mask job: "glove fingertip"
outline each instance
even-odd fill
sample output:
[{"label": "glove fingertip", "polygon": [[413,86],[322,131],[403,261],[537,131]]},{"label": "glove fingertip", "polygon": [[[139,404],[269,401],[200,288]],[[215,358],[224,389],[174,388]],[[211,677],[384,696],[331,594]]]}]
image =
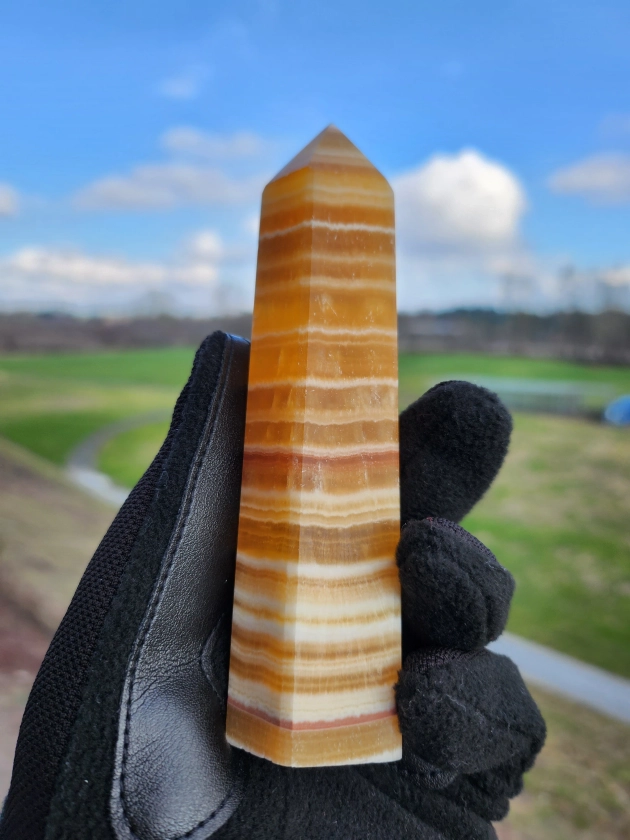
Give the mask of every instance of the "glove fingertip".
[{"label": "glove fingertip", "polygon": [[420,522],[411,522],[404,528],[397,552],[401,588],[403,619],[411,647],[450,647],[462,650],[479,650],[500,635],[506,624],[515,581],[484,545],[458,525],[446,520],[428,518]]},{"label": "glove fingertip", "polygon": [[466,381],[448,381],[435,386],[400,414],[400,456],[403,522],[433,516],[445,517],[459,522],[484,494],[498,473],[507,452],[512,429],[511,414],[495,393]]}]

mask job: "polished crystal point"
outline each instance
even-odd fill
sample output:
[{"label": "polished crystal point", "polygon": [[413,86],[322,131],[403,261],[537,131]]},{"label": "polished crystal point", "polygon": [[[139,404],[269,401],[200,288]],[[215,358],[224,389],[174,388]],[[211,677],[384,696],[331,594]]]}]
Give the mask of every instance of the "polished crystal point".
[{"label": "polished crystal point", "polygon": [[329,125],[265,187],[262,204],[249,380],[230,666],[227,730],[229,743],[286,766],[311,766],[399,760],[402,743],[395,710],[394,687],[401,662],[400,597],[395,555],[400,530],[398,457],[397,364],[393,193],[386,180],[339,130]]}]

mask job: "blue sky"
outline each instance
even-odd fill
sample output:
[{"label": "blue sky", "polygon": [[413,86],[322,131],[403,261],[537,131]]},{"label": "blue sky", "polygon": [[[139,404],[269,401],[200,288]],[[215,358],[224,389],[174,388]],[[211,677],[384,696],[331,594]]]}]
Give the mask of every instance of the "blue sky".
[{"label": "blue sky", "polygon": [[330,121],[343,130],[392,181],[397,197],[401,309],[505,303],[505,275],[513,276],[526,306],[558,306],[557,276],[564,266],[574,265],[575,299],[596,306],[588,291],[596,278],[625,291],[630,282],[630,3],[615,2],[458,2],[251,0],[214,1],[66,0],[4,0],[0,36],[0,308],[63,307],[88,312],[171,305],[175,311],[202,313],[249,306],[254,281],[257,207],[262,184]]}]

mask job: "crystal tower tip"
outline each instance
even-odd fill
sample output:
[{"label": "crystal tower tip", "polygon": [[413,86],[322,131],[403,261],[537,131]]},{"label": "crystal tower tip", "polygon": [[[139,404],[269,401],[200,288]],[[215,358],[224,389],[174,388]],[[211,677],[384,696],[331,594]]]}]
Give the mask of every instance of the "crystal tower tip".
[{"label": "crystal tower tip", "polygon": [[378,172],[374,166],[352,142],[335,126],[331,124],[324,129],[278,172],[271,182],[276,181],[293,172],[306,167],[316,169],[322,167],[337,167],[340,171],[346,167],[367,169]]}]

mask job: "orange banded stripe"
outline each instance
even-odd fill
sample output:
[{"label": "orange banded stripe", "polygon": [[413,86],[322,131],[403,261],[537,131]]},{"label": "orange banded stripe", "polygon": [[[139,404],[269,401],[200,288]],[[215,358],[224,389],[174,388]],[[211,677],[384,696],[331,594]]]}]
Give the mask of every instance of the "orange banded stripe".
[{"label": "orange banded stripe", "polygon": [[394,761],[400,758],[400,735],[397,718],[394,713],[384,718],[346,726],[307,730],[290,730],[265,720],[257,714],[235,706],[232,700],[228,700],[227,725],[228,741],[235,746],[244,748],[284,766],[324,766],[380,761]]},{"label": "orange banded stripe", "polygon": [[[242,482],[245,487],[292,492],[317,491],[326,494],[349,494],[365,488],[382,489],[398,487],[397,460],[395,453],[376,451],[365,457],[362,462],[354,462],[349,458],[328,458],[314,470],[310,469],[309,456],[298,452],[272,450],[263,454],[262,449],[246,450],[243,465]],[[387,457],[379,458],[380,454]]]},{"label": "orange banded stripe", "polygon": [[356,598],[362,598],[362,593],[370,596],[369,588],[372,584],[378,593],[384,585],[394,581],[398,587],[398,570],[395,564],[390,561],[385,564],[381,558],[373,562],[374,568],[360,575],[347,574],[330,578],[323,569],[320,577],[308,576],[295,566],[293,568],[284,561],[275,568],[267,566],[254,566],[253,562],[237,553],[236,564],[236,573],[245,576],[240,580],[246,585],[250,582],[253,589],[263,587],[267,584],[275,584],[285,580],[293,585],[299,584],[309,596],[314,597],[320,591],[331,596],[333,588],[345,602],[352,599],[352,592],[357,589]]},{"label": "orange banded stripe", "polygon": [[[283,672],[279,662],[275,661],[269,665],[249,658],[242,660],[238,650],[232,650],[230,657],[230,670],[233,675],[253,683],[258,683],[278,693],[289,691],[293,694],[324,695],[347,691],[396,685],[398,674],[398,664],[382,669],[365,669],[365,659],[357,661],[356,671],[348,665],[342,672],[328,674],[323,667],[321,671],[313,676],[305,676],[290,667],[288,662],[289,671]],[[392,649],[391,653],[392,659],[395,653]]]},{"label": "orange banded stripe", "polygon": [[[379,284],[384,280],[391,280],[393,273],[391,266],[391,255],[380,253],[372,255],[370,260],[358,266],[356,258],[327,252],[317,259],[317,272],[313,268],[313,254],[310,248],[305,247],[300,251],[286,256],[275,255],[273,259],[269,259],[258,265],[257,274],[257,295],[265,296],[268,289],[276,289],[278,285],[291,283],[299,292],[305,287],[299,283],[299,278],[315,278],[319,277],[346,281],[347,283],[373,281]],[[394,292],[390,287],[385,293],[393,296]],[[344,323],[340,319],[337,323]]]},{"label": "orange banded stripe", "polygon": [[[296,662],[299,673],[300,662],[309,666],[321,662],[323,670],[337,666],[348,670],[354,661],[366,655],[380,660],[389,658],[400,651],[400,639],[399,634],[392,632],[388,634],[376,634],[372,637],[343,639],[329,642],[311,644],[310,642],[280,639],[262,632],[253,641],[250,633],[236,625],[231,639],[236,646],[236,655],[246,660],[253,659],[262,651],[270,658],[278,662]],[[357,664],[360,669],[365,669],[359,660]],[[383,684],[387,684],[387,680],[382,680]]]},{"label": "orange banded stripe", "polygon": [[270,207],[261,219],[260,233],[261,237],[295,227],[300,224],[315,222],[335,224],[362,223],[373,227],[392,228],[394,220],[390,207],[385,206],[383,202],[362,203],[350,202],[342,202],[327,201],[314,204],[311,208],[303,205],[297,209],[279,204],[274,209]]},{"label": "orange banded stripe", "polygon": [[326,564],[346,564],[389,556],[393,558],[400,535],[400,521],[378,522],[370,524],[353,525],[333,531],[316,526],[303,527],[296,523],[273,523],[242,519],[239,524],[238,550],[246,554],[270,560],[298,559]]},{"label": "orange banded stripe", "polygon": [[397,759],[401,754],[393,694],[401,655],[399,585],[394,556],[399,537],[396,316],[392,191],[383,178],[338,131],[330,129],[270,183],[263,194],[238,543],[229,694],[228,727],[230,741],[282,764],[309,765]]},{"label": "orange banded stripe", "polygon": [[[388,609],[383,607],[371,612],[365,610],[357,616],[348,616],[335,618],[328,616],[315,616],[301,615],[298,624],[310,627],[324,627],[351,628],[358,624],[365,626],[374,626],[378,622],[386,622],[398,620],[400,616],[400,608],[395,603]],[[283,610],[266,609],[239,596],[234,602],[235,606],[254,619],[277,623],[279,627],[289,625],[291,621]],[[391,602],[395,601],[398,594],[396,590],[392,587]],[[234,619],[234,625],[245,625],[245,614],[242,621]],[[310,606],[317,609],[317,601]],[[382,597],[387,593],[380,593]]]},{"label": "orange banded stripe", "polygon": [[305,246],[305,242],[313,243],[313,251],[325,255],[328,250],[332,256],[341,251],[345,256],[356,255],[358,267],[362,261],[368,263],[373,255],[380,256],[384,250],[391,250],[393,246],[393,229],[386,227],[376,227],[368,229],[352,225],[353,219],[346,219],[347,226],[326,227],[320,226],[304,226],[300,223],[277,230],[278,235],[272,236],[273,230],[265,229],[259,242],[259,264],[268,268],[278,257],[283,261],[288,253],[294,253]]},{"label": "orange banded stripe", "polygon": [[245,505],[241,504],[241,517],[251,522],[268,522],[278,524],[289,522],[299,523],[301,527],[319,527],[328,531],[332,540],[336,538],[335,531],[346,528],[350,525],[368,524],[373,522],[376,515],[380,519],[394,521],[398,509],[395,504],[390,503],[387,509],[366,508],[360,511],[353,510],[351,506],[334,513],[325,508],[306,510],[300,510],[299,505],[295,504],[284,510],[279,510],[274,507],[266,506]]},{"label": "orange banded stripe", "polygon": [[291,339],[295,351],[301,349],[301,344],[306,343],[308,348],[329,351],[333,349],[343,353],[360,349],[369,353],[382,352],[382,348],[389,348],[396,345],[396,336],[389,330],[382,326],[351,330],[328,328],[316,325],[311,328],[307,326],[284,330],[278,329],[267,334],[260,334],[256,337],[262,348],[282,350],[286,353],[286,342]]},{"label": "orange banded stripe", "polygon": [[[248,462],[243,471],[247,487],[261,491],[266,490],[284,492],[294,497],[294,493],[316,491],[331,496],[338,494],[345,496],[354,492],[369,488],[376,490],[396,489],[398,485],[394,464],[382,464],[377,468],[372,467],[366,458],[366,468],[357,465],[353,468],[344,468],[345,464],[326,463],[316,474],[304,472],[297,457],[293,463],[288,452],[290,464],[271,458],[264,462],[259,460]],[[277,474],[269,473],[266,469],[273,468],[276,463],[284,466],[284,472]],[[370,482],[366,476],[366,469],[371,469],[375,474]]]},{"label": "orange banded stripe", "polygon": [[309,391],[308,396],[304,387],[299,387],[288,385],[254,385],[248,393],[247,412],[248,424],[255,421],[274,422],[289,422],[295,425],[302,425],[308,397],[308,417],[315,423],[334,424],[346,421],[364,421],[367,415],[377,421],[384,419],[392,421],[392,413],[397,411],[397,390],[395,386],[376,389],[367,385],[355,386],[344,390],[328,391]]},{"label": "orange banded stripe", "polygon": [[394,707],[381,711],[359,715],[348,716],[338,719],[307,722],[296,722],[286,719],[275,717],[261,710],[250,707],[232,698],[229,702],[234,708],[239,709],[268,722],[285,729],[296,731],[318,730],[351,726],[384,719],[397,713]]},{"label": "orange banded stripe", "polygon": [[239,586],[258,594],[272,593],[282,586],[286,586],[288,591],[294,592],[297,585],[308,600],[318,600],[324,596],[329,600],[338,598],[345,603],[359,602],[377,596],[391,585],[398,588],[398,572],[394,562],[382,567],[369,574],[358,577],[336,578],[332,581],[324,576],[320,578],[306,577],[299,575],[297,565],[291,574],[282,563],[283,568],[276,571],[266,568],[256,568],[248,564],[237,555],[236,572],[239,576]]},{"label": "orange banded stripe", "polygon": [[[304,342],[304,350],[288,358],[280,343],[276,342],[272,345],[262,343],[253,366],[251,376],[252,381],[272,383],[294,379],[301,379],[308,375],[319,380],[329,380],[331,385],[338,385],[340,381],[360,379],[369,380],[392,379],[391,373],[396,364],[396,343],[389,338],[379,346],[368,351],[349,342],[345,343],[311,340],[307,338]],[[306,370],[307,359],[309,366]]]},{"label": "orange banded stripe", "polygon": [[338,206],[342,207],[359,206],[360,201],[366,205],[387,208],[393,217],[391,195],[383,187],[383,183],[377,179],[356,178],[351,181],[340,181],[330,177],[314,179],[305,171],[283,182],[281,190],[274,186],[265,190],[261,216],[261,220],[274,217],[276,213],[293,211],[297,214],[307,212],[316,212],[320,206],[334,207]]},{"label": "orange banded stripe", "polygon": [[344,423],[323,423],[287,421],[278,421],[273,423],[253,419],[248,422],[247,433],[247,442],[250,447],[266,445],[270,446],[279,445],[285,446],[301,443],[305,440],[311,445],[322,446],[329,445],[333,440],[336,448],[354,444],[364,444],[368,446],[372,444],[383,443],[394,446],[398,436],[398,422],[388,417],[374,420],[362,419]]},{"label": "orange banded stripe", "polygon": [[[316,271],[317,275],[327,278],[328,282],[320,287],[316,284],[283,289],[274,266],[273,306],[258,314],[255,319],[256,331],[254,337],[277,329],[279,323],[293,323],[297,326],[309,324],[326,326],[341,322],[357,328],[364,326],[391,328],[392,315],[396,314],[396,299],[394,294],[382,290],[383,272],[374,272],[374,289],[365,283],[360,272],[353,272],[359,289],[352,289],[352,280],[346,276],[346,271],[352,272],[351,263],[343,272],[344,266],[339,266],[335,272],[326,260],[322,260]],[[281,312],[286,313],[285,320],[279,321],[276,315]],[[297,266],[291,266],[291,275],[297,274]],[[340,276],[339,285],[329,282]],[[313,304],[318,304],[318,309],[313,309]],[[261,296],[265,294],[263,285]]]},{"label": "orange banded stripe", "polygon": [[[289,294],[281,294],[272,307],[254,319],[253,334],[254,342],[257,335],[272,332],[281,323],[295,322],[298,326],[305,325],[310,316],[311,323],[325,327],[334,325],[336,312],[358,330],[366,326],[388,326],[396,313],[396,305],[395,298],[361,288],[354,296],[332,289],[313,290],[305,300],[301,295]],[[353,299],[359,297],[359,302]]]},{"label": "orange banded stripe", "polygon": [[394,448],[385,451],[379,450],[357,454],[344,454],[343,449],[328,456],[315,456],[303,453],[299,451],[289,452],[271,449],[267,450],[245,447],[244,460],[247,464],[247,469],[253,471],[261,471],[274,470],[284,474],[290,469],[296,469],[313,471],[330,469],[335,471],[370,470],[385,469],[393,465],[398,469],[398,455]]}]

